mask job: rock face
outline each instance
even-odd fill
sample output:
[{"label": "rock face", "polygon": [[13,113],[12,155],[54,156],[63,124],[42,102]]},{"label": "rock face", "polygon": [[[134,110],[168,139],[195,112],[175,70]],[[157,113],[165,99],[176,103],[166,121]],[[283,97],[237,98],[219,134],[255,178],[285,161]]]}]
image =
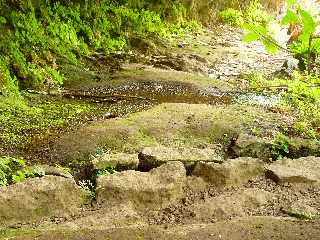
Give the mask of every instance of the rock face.
[{"label": "rock face", "polygon": [[264,171],[264,165],[263,161],[257,159],[251,158],[238,158],[236,159],[230,159],[226,161],[221,164],[217,163],[209,163],[199,162],[196,166],[193,172],[193,175],[199,176],[203,178],[207,181],[214,185],[219,186],[229,186],[238,185],[246,182],[255,176],[262,175]]},{"label": "rock face", "polygon": [[116,153],[112,154],[104,154],[100,156],[95,158],[92,162],[95,170],[100,170],[105,169],[109,167],[111,167],[115,168],[119,170],[124,170],[137,169],[138,167],[139,162],[138,155],[136,154]]},{"label": "rock face", "polygon": [[172,148],[160,146],[161,147],[145,147],[139,155],[140,163],[140,168],[148,170],[161,165],[168,162],[173,161],[179,161],[183,163],[186,168],[192,168],[196,163],[200,161],[207,162],[222,162],[224,159],[224,153],[222,149],[218,145],[213,148],[207,148],[203,149],[191,148]]},{"label": "rock face", "polygon": [[39,221],[45,218],[54,217],[67,217],[79,213],[82,202],[82,192],[73,179],[55,176],[44,176],[46,177],[29,179],[23,182],[0,189],[0,226],[6,226],[24,223]]},{"label": "rock face", "polygon": [[98,203],[106,207],[124,203],[131,204],[136,208],[140,210],[155,209],[166,207],[169,204],[183,197],[184,193],[183,188],[186,183],[186,170],[181,162],[170,162],[148,172],[139,172],[131,170],[117,173],[112,175],[100,176],[97,180],[97,199]]},{"label": "rock face", "polygon": [[270,165],[266,167],[266,176],[270,178],[280,184],[286,183],[301,184],[311,184],[320,185],[320,157],[304,157],[297,159],[286,159],[277,161]]},{"label": "rock face", "polygon": [[237,139],[232,149],[237,157],[246,157],[248,156],[266,160],[273,157],[272,154],[272,144],[256,137],[251,135],[245,134],[240,134]]}]

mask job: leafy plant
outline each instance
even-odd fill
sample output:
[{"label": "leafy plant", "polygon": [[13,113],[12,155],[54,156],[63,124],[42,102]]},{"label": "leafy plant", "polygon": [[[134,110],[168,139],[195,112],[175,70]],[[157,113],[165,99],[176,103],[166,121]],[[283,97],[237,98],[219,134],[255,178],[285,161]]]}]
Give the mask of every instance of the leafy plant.
[{"label": "leafy plant", "polygon": [[218,13],[218,19],[222,22],[233,26],[237,26],[241,27],[244,23],[243,15],[241,12],[241,11],[231,8],[229,8],[224,10]]},{"label": "leafy plant", "polygon": [[94,185],[90,180],[83,180],[79,182],[79,186],[81,187],[85,194],[83,201],[85,203],[87,203],[96,198],[95,186]]},{"label": "leafy plant", "polygon": [[273,151],[276,159],[281,159],[289,154],[289,138],[285,135],[281,133],[279,133],[275,138],[273,142]]},{"label": "leafy plant", "polygon": [[5,186],[11,184],[20,182],[27,178],[38,176],[39,176],[37,172],[35,172],[27,167],[24,160],[19,158],[5,157],[0,157],[0,186]]},{"label": "leafy plant", "polygon": [[96,171],[96,175],[97,177],[100,176],[108,175],[116,173],[118,171],[116,171],[114,166],[110,165],[110,166],[105,167],[107,168],[101,169]]},{"label": "leafy plant", "polygon": [[311,14],[307,11],[303,9],[300,5],[296,4],[296,0],[287,0],[287,5],[286,14],[278,22],[274,21],[273,23],[273,27],[276,25],[284,27],[290,24],[295,24],[301,28],[298,39],[294,43],[289,46],[289,49],[286,49],[285,46],[276,39],[275,34],[279,34],[279,32],[276,33],[272,32],[271,24],[267,25],[261,24],[258,22],[244,24],[243,27],[249,32],[242,39],[247,42],[256,41],[261,41],[264,45],[267,51],[273,53],[281,49],[285,49],[290,52],[296,57],[300,58],[305,69],[307,69],[309,75],[311,73],[312,67],[313,58],[319,53],[320,49],[320,40],[318,36],[316,36],[316,29],[319,24]]}]

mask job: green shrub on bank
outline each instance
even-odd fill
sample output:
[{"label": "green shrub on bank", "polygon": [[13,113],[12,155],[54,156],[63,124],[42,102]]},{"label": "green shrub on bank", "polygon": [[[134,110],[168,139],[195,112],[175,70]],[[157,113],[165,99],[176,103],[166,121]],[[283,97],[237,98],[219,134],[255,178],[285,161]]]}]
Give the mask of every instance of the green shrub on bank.
[{"label": "green shrub on bank", "polygon": [[257,23],[261,24],[266,25],[273,20],[273,18],[271,14],[265,9],[259,1],[255,0],[251,1],[245,9],[240,9],[228,8],[219,12],[218,14],[218,18],[220,22],[231,25],[232,26],[242,27],[245,23],[253,23],[257,24]]},{"label": "green shrub on bank", "polygon": [[[0,91],[31,88],[36,89],[62,86],[64,78],[59,71],[58,60],[63,57],[76,64],[81,57],[97,52],[106,54],[126,48],[128,37],[132,35],[149,35],[168,38],[173,34],[180,34],[190,30],[197,25],[186,21],[186,8],[177,1],[168,1],[169,5],[161,4],[156,4],[152,1],[113,1],[109,0],[95,1],[51,1],[47,0],[7,1],[1,0],[0,5],[0,56],[0,74],[5,77],[0,80]],[[165,18],[173,20],[165,23]]]},{"label": "green shrub on bank", "polygon": [[312,76],[302,72],[295,71],[290,78],[280,78],[268,79],[260,74],[254,74],[250,75],[245,78],[249,83],[250,85],[249,89],[259,92],[278,94],[281,90],[281,107],[291,112],[292,116],[295,116],[295,121],[292,126],[292,134],[298,135],[304,137],[320,140],[320,77],[317,75]]}]

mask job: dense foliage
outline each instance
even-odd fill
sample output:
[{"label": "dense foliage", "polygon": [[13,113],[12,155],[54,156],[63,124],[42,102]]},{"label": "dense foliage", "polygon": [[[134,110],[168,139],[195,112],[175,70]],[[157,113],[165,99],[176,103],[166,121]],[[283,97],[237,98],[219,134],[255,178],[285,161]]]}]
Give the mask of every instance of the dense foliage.
[{"label": "dense foliage", "polygon": [[15,158],[9,157],[0,157],[0,187],[5,186],[9,184],[16,183],[20,182],[27,178],[43,176],[45,173],[39,168],[31,169],[27,167],[25,161],[22,159]]},{"label": "dense foliage", "polygon": [[[110,0],[96,1],[51,1],[47,0],[9,1],[1,0],[0,5],[0,28],[1,32],[0,39],[0,90],[2,94],[27,88],[38,88],[59,86],[63,84],[64,76],[60,74],[58,69],[59,58],[63,57],[76,64],[79,58],[96,52],[107,53],[124,49],[128,43],[128,38],[132,35],[153,35],[157,37],[167,37],[189,30],[195,25],[191,22],[185,21],[186,11],[183,5],[177,1],[167,1],[168,4],[152,4],[156,1],[114,1]],[[175,18],[174,23],[166,23],[164,18]]]}]

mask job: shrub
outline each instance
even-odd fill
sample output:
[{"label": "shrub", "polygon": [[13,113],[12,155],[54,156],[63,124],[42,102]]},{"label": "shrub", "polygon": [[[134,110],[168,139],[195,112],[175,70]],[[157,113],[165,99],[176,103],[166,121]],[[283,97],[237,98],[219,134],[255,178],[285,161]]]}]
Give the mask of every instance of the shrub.
[{"label": "shrub", "polygon": [[5,186],[11,184],[20,182],[27,178],[34,177],[40,175],[38,173],[31,170],[27,167],[24,160],[19,158],[5,157],[0,157],[0,186]]},{"label": "shrub", "polygon": [[[0,29],[2,33],[0,37],[0,54],[7,57],[0,59],[0,74],[5,75],[4,80],[0,80],[0,88],[8,90],[22,88],[37,88],[59,86],[63,84],[63,77],[57,69],[56,59],[64,57],[76,65],[81,57],[97,52],[108,53],[124,49],[127,45],[127,40],[130,35],[152,35],[158,37],[169,37],[173,34],[180,34],[190,30],[196,25],[185,20],[186,10],[182,4],[177,1],[167,1],[169,5],[157,4],[153,1],[113,1],[109,0],[95,1],[50,1],[46,0],[6,1],[1,0],[0,5]],[[165,22],[165,18],[171,18],[176,22]],[[176,31],[178,27],[180,31]]]}]

